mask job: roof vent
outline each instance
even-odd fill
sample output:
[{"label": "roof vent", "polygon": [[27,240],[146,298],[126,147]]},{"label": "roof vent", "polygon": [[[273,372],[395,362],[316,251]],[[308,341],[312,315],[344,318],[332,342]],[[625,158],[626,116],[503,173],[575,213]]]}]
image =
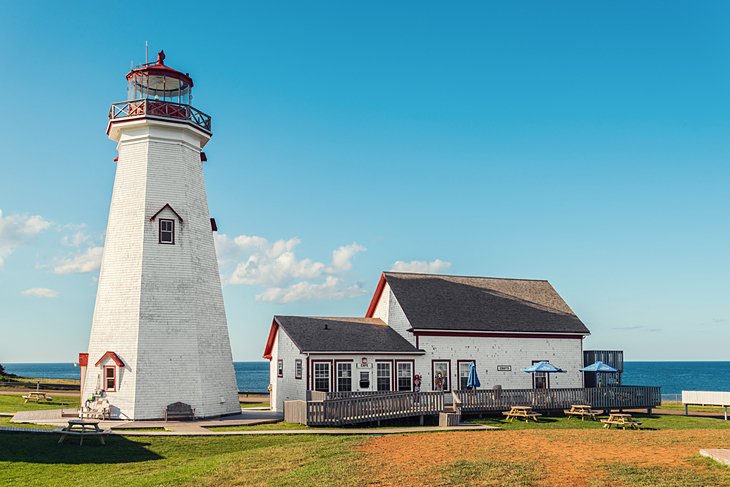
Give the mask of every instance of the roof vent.
[{"label": "roof vent", "polygon": [[327,330],[329,330],[328,325],[326,322],[324,325],[324,329]]}]

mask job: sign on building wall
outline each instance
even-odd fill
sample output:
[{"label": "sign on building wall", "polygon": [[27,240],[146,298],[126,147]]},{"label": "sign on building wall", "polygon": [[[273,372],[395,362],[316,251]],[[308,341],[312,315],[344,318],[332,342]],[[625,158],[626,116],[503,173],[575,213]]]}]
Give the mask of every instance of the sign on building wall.
[{"label": "sign on building wall", "polygon": [[497,371],[506,372],[511,371],[511,365],[497,365]]}]

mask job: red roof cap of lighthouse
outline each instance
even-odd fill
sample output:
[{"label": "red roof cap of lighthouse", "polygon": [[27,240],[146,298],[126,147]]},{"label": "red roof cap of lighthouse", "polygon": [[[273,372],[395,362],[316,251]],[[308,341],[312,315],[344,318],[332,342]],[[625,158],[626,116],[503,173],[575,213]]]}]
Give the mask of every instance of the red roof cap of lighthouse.
[{"label": "red roof cap of lighthouse", "polygon": [[164,76],[177,79],[187,84],[191,87],[193,86],[193,81],[188,73],[183,73],[169,67],[164,64],[165,57],[164,50],[163,50],[158,53],[158,57],[156,62],[143,65],[137,68],[132,69],[126,76],[127,81],[132,79],[132,78],[144,76]]}]

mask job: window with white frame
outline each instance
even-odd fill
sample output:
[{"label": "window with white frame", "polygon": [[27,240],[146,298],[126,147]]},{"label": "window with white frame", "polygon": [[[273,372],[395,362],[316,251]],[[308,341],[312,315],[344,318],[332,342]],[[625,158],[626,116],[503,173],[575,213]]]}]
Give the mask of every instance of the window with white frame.
[{"label": "window with white frame", "polygon": [[314,362],[314,390],[322,392],[330,392],[330,363],[326,362]]},{"label": "window with white frame", "polygon": [[398,391],[412,391],[412,381],[413,377],[412,362],[397,362],[397,387]]},{"label": "window with white frame", "polygon": [[377,391],[391,391],[391,362],[377,362]]},{"label": "window with white frame", "polygon": [[301,379],[302,377],[302,360],[300,359],[296,359],[295,362],[295,378],[297,379]]},{"label": "window with white frame", "polygon": [[105,366],[104,369],[104,391],[117,391],[116,372],[116,367],[112,366]]},{"label": "window with white frame", "polygon": [[370,389],[370,371],[360,371],[359,387],[362,390]]},{"label": "window with white frame", "polygon": [[459,362],[459,389],[463,390],[467,389],[468,380],[470,369],[471,362],[465,362],[461,361],[463,362]]},{"label": "window with white frame", "polygon": [[352,363],[348,362],[346,363],[337,363],[337,392],[352,392]]},{"label": "window with white frame", "polygon": [[175,244],[174,233],[174,220],[168,219],[159,219],[159,244]]},{"label": "window with white frame", "polygon": [[277,377],[283,377],[283,367],[284,369],[283,363],[283,359],[278,359],[277,364]]}]

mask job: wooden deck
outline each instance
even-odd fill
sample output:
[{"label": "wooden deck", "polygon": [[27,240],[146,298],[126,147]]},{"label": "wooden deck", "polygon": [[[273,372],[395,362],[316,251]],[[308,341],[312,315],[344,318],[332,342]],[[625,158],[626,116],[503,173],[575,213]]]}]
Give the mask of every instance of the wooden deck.
[{"label": "wooden deck", "polygon": [[[286,401],[285,406],[285,420],[315,426],[338,426],[410,417],[436,415],[445,411],[445,394],[441,392],[383,392],[323,393],[309,391],[307,401]],[[660,387],[628,386],[599,388],[539,389],[517,389],[458,391],[448,394],[448,409],[453,412],[464,413],[473,413],[509,411],[513,406],[529,406],[536,411],[562,410],[576,404],[586,404],[595,409],[615,410],[644,408],[649,409],[658,407],[661,403]]]}]

